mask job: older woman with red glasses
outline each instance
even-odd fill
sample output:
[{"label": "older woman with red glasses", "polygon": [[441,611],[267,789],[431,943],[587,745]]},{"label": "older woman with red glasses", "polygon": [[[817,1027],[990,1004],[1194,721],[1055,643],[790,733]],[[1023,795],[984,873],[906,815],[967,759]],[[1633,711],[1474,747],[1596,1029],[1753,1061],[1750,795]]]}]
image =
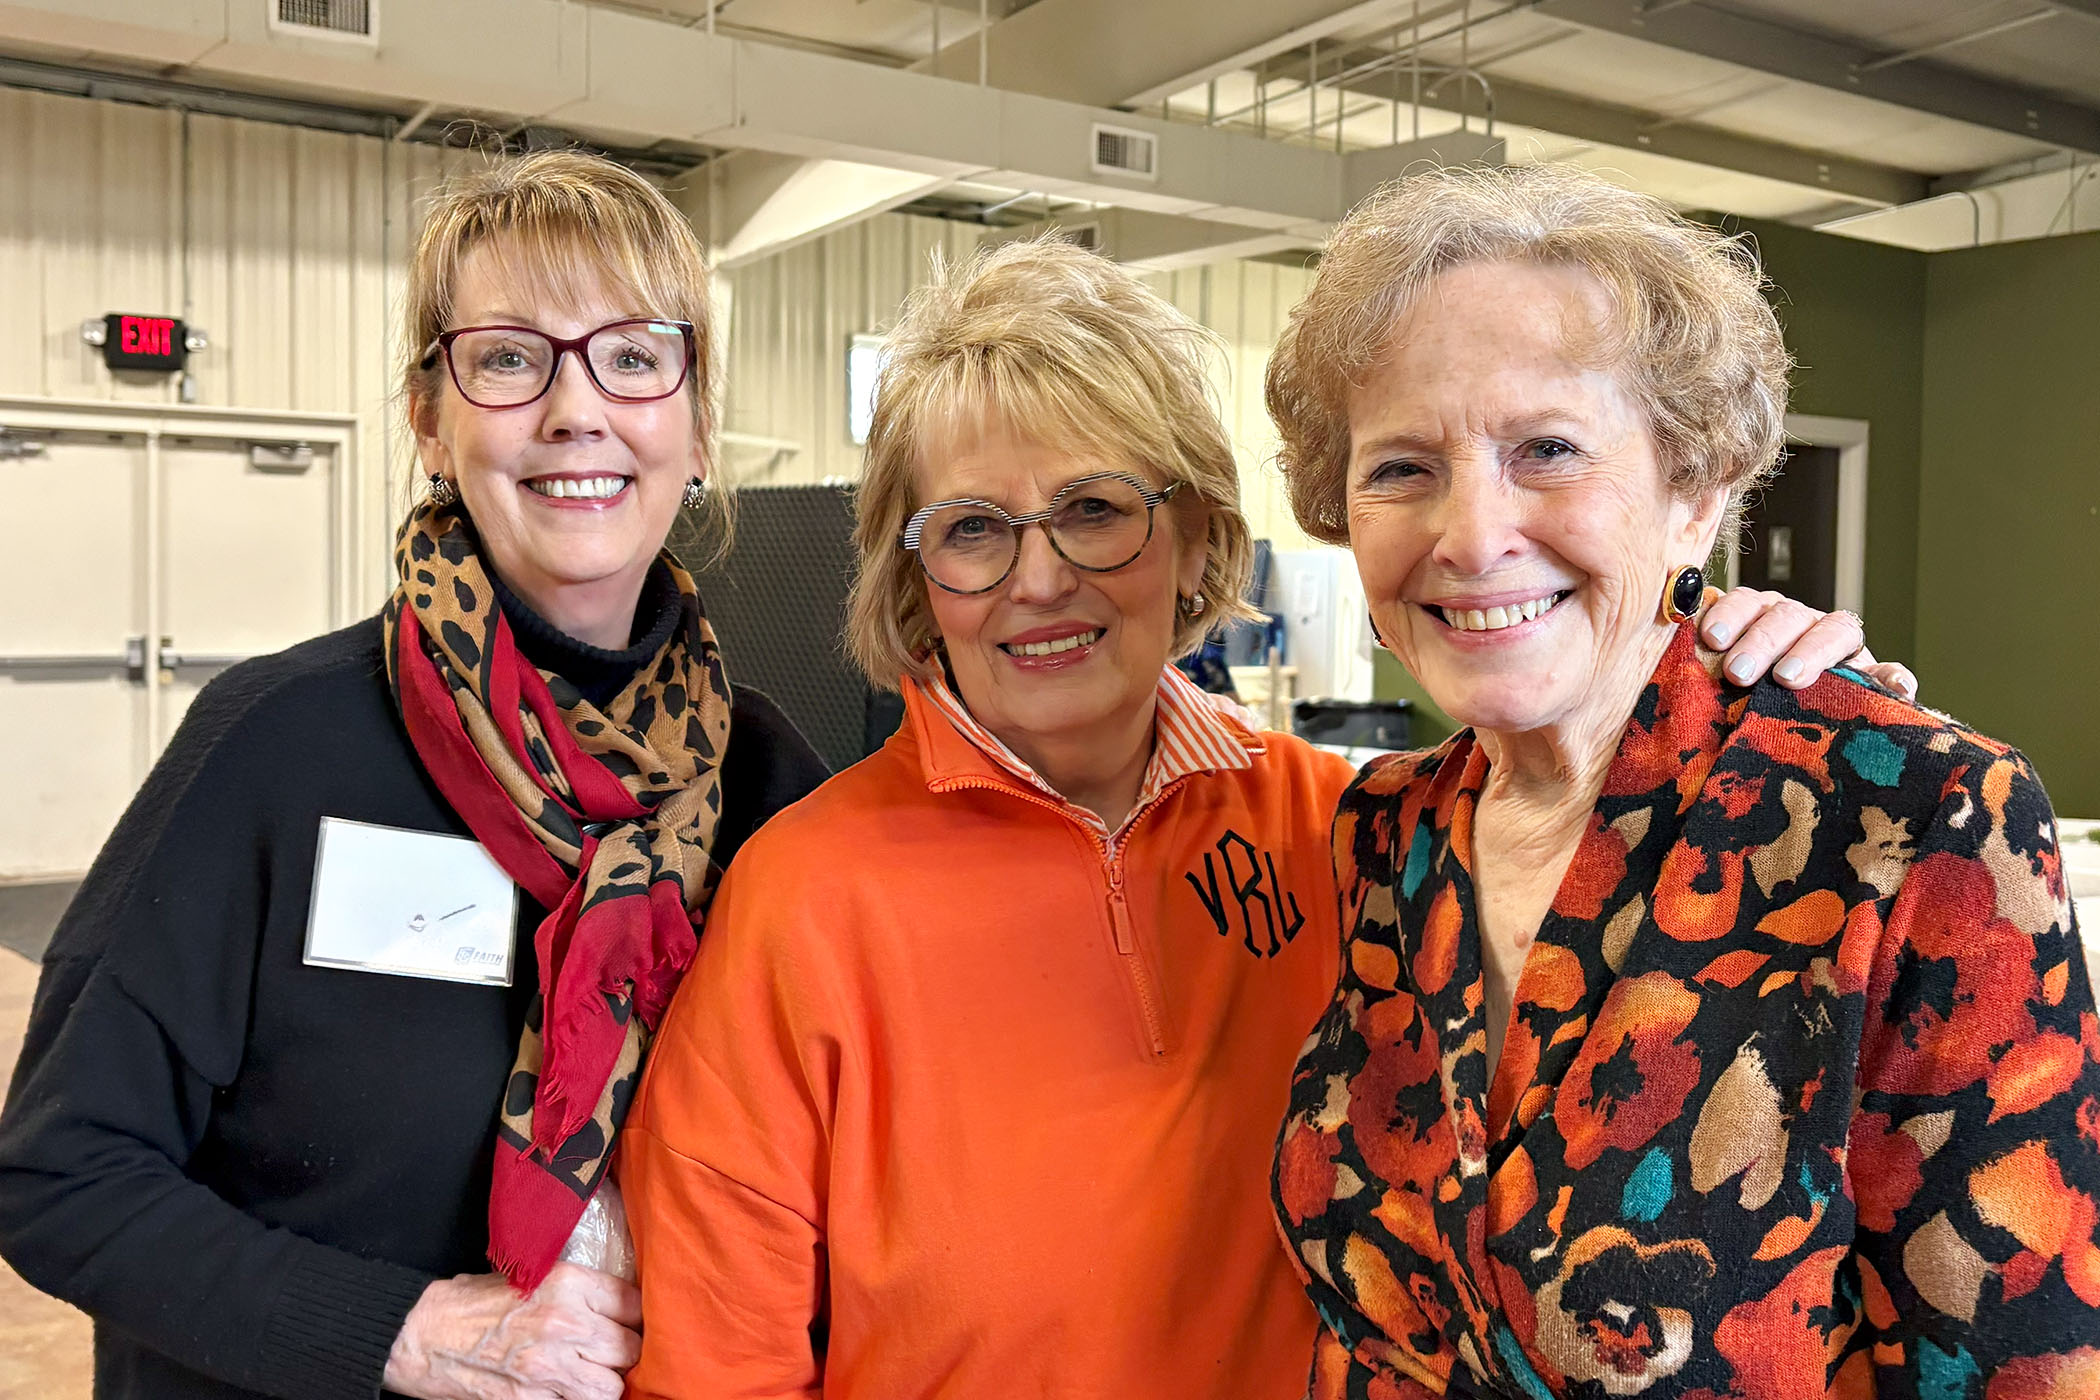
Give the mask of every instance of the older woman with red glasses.
[{"label": "older woman with red glasses", "polygon": [[[659,1039],[621,1150],[647,1322],[635,1396],[1056,1397],[1109,1400],[1300,1396],[1315,1324],[1267,1217],[1262,1184],[1291,1062],[1333,982],[1338,931],[1325,834],[1349,767],[1289,735],[1257,732],[1169,666],[1219,620],[1240,616],[1251,541],[1239,504],[1239,468],[1209,393],[1207,334],[1116,265],[1059,241],[1012,245],[945,272],[915,298],[890,339],[858,503],[860,567],[848,641],[870,676],[903,689],[907,719],[888,745],[767,826],[727,875],[698,958]],[[1813,670],[1858,645],[1856,630],[1836,622],[1801,657]],[[1781,610],[1775,625],[1796,634],[1815,615]]]},{"label": "older woman with red glasses", "polygon": [[407,282],[404,384],[427,490],[400,530],[397,587],[381,616],[230,670],[205,689],[80,889],[51,946],[0,1133],[0,1249],[26,1280],[83,1308],[96,1322],[96,1395],[159,1400],[409,1396],[486,1400],[615,1400],[639,1345],[635,1289],[567,1246],[605,1178],[651,1029],[691,956],[719,868],[771,813],[815,786],[823,765],[765,697],[731,686],[689,575],[663,548],[680,510],[707,506],[712,457],[706,260],[687,222],[633,172],[577,153],[544,153],[461,177],[435,196]]}]

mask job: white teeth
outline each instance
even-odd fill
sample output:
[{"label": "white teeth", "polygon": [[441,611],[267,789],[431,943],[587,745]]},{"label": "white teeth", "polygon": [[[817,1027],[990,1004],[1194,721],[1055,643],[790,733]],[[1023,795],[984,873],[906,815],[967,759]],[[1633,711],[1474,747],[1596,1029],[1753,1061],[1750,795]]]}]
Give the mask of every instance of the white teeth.
[{"label": "white teeth", "polygon": [[1091,631],[1047,642],[1005,645],[1003,649],[1014,655],[1032,657],[1048,656],[1073,650],[1098,641],[1103,633],[1098,628]]},{"label": "white teeth", "polygon": [[1532,620],[1550,610],[1562,594],[1555,593],[1518,604],[1498,606],[1484,610],[1441,609],[1448,626],[1461,631],[1484,631],[1499,630]]},{"label": "white teeth", "polygon": [[550,498],[605,499],[618,494],[627,485],[627,478],[619,476],[603,476],[594,478],[553,478],[528,481],[526,485],[537,493]]}]

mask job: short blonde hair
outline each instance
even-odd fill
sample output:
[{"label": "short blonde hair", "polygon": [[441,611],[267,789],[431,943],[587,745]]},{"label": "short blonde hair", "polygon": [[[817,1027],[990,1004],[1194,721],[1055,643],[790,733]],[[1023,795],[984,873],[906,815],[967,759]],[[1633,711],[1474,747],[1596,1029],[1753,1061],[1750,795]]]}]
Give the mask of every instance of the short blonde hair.
[{"label": "short blonde hair", "polygon": [[686,389],[710,481],[709,499],[726,530],[730,482],[718,478],[714,440],[717,360],[706,253],[690,222],[644,177],[605,158],[574,150],[547,150],[516,157],[502,157],[447,178],[429,198],[410,261],[405,298],[401,382],[412,416],[428,411],[443,387],[444,361],[429,354],[438,335],[451,327],[459,269],[476,249],[488,245],[507,274],[558,303],[577,303],[608,291],[626,298],[634,314],[688,321],[694,326],[694,359]]},{"label": "short blonde hair", "polygon": [[1207,371],[1219,340],[1111,261],[1054,237],[1008,243],[953,266],[936,264],[931,282],[913,294],[887,344],[857,498],[858,569],[846,623],[849,650],[873,682],[884,687],[931,670],[930,652],[937,635],[918,561],[897,543],[915,504],[921,455],[968,425],[995,422],[1037,442],[1130,463],[1187,486],[1208,509],[1208,557],[1200,588],[1207,605],[1200,615],[1178,608],[1174,655],[1192,652],[1211,626],[1257,615],[1244,600],[1252,559],[1251,533],[1241,512],[1237,461],[1221,422]]},{"label": "short blonde hair", "polygon": [[1609,296],[1610,312],[1587,351],[1617,368],[1643,407],[1671,487],[1688,500],[1722,488],[1729,492],[1728,539],[1744,495],[1769,478],[1783,441],[1790,360],[1777,318],[1762,293],[1765,280],[1750,244],[1682,217],[1655,198],[1630,192],[1574,167],[1546,164],[1524,167],[1453,167],[1397,179],[1371,194],[1343,219],[1326,248],[1311,290],[1294,311],[1267,368],[1266,401],[1282,440],[1280,455],[1296,517],[1308,535],[1330,543],[1347,544],[1348,397],[1439,273],[1474,262],[1511,261],[1580,268],[1596,278]]}]

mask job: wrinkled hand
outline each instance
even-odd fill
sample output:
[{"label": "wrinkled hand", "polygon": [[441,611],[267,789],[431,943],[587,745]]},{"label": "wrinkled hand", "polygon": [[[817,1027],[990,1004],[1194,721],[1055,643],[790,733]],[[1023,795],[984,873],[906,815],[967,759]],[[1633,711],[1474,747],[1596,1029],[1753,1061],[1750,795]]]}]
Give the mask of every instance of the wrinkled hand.
[{"label": "wrinkled hand", "polygon": [[521,1296],[502,1275],[464,1275],[430,1284],[409,1314],[391,1350],[383,1381],[386,1389],[426,1400],[620,1400],[624,1373],[639,1358],[640,1292],[621,1278],[577,1265],[558,1263],[533,1295]]},{"label": "wrinkled hand", "polygon": [[1826,614],[1778,593],[1739,587],[1711,601],[1701,622],[1701,636],[1711,648],[1727,650],[1726,674],[1734,682],[1747,685],[1770,673],[1782,686],[1801,690],[1833,666],[1847,665],[1908,699],[1916,699],[1917,681],[1911,670],[1897,662],[1878,662],[1866,647],[1859,617],[1845,610]]}]

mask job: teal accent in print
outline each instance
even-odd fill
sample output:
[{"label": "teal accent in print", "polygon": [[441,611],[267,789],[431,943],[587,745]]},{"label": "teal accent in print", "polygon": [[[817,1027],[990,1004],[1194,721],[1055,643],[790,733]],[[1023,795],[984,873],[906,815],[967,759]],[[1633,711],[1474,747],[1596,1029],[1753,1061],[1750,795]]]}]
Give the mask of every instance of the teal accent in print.
[{"label": "teal accent in print", "polygon": [[1430,850],[1432,843],[1430,823],[1424,822],[1417,826],[1402,877],[1402,893],[1404,898],[1412,899],[1428,872]]},{"label": "teal accent in print", "polygon": [[1953,1353],[1943,1351],[1929,1339],[1919,1339],[1918,1348],[1919,1400],[1970,1400],[1972,1392],[1971,1382],[1979,1376],[1977,1365],[1965,1348],[1958,1345]]},{"label": "teal accent in print", "polygon": [[1316,1310],[1322,1322],[1335,1337],[1343,1348],[1353,1350],[1353,1343],[1350,1338],[1348,1330],[1344,1323],[1325,1306],[1316,1304]]},{"label": "teal accent in print", "polygon": [[1653,1148],[1645,1155],[1627,1179],[1622,1196],[1622,1214],[1628,1219],[1653,1224],[1674,1196],[1674,1172],[1670,1156],[1661,1148]]},{"label": "teal accent in print", "polygon": [[1495,1338],[1496,1349],[1511,1377],[1531,1400],[1556,1400],[1532,1367],[1521,1346],[1507,1327],[1496,1329]]},{"label": "teal accent in print", "polygon": [[1810,1162],[1805,1160],[1802,1164],[1799,1176],[1800,1186],[1809,1196],[1814,1204],[1820,1206],[1828,1204],[1832,1194],[1828,1189],[1818,1189]]},{"label": "teal accent in print", "polygon": [[1903,750],[1877,730],[1864,730],[1855,734],[1844,747],[1843,754],[1857,773],[1868,782],[1885,787],[1895,787],[1900,783],[1905,764]]}]

